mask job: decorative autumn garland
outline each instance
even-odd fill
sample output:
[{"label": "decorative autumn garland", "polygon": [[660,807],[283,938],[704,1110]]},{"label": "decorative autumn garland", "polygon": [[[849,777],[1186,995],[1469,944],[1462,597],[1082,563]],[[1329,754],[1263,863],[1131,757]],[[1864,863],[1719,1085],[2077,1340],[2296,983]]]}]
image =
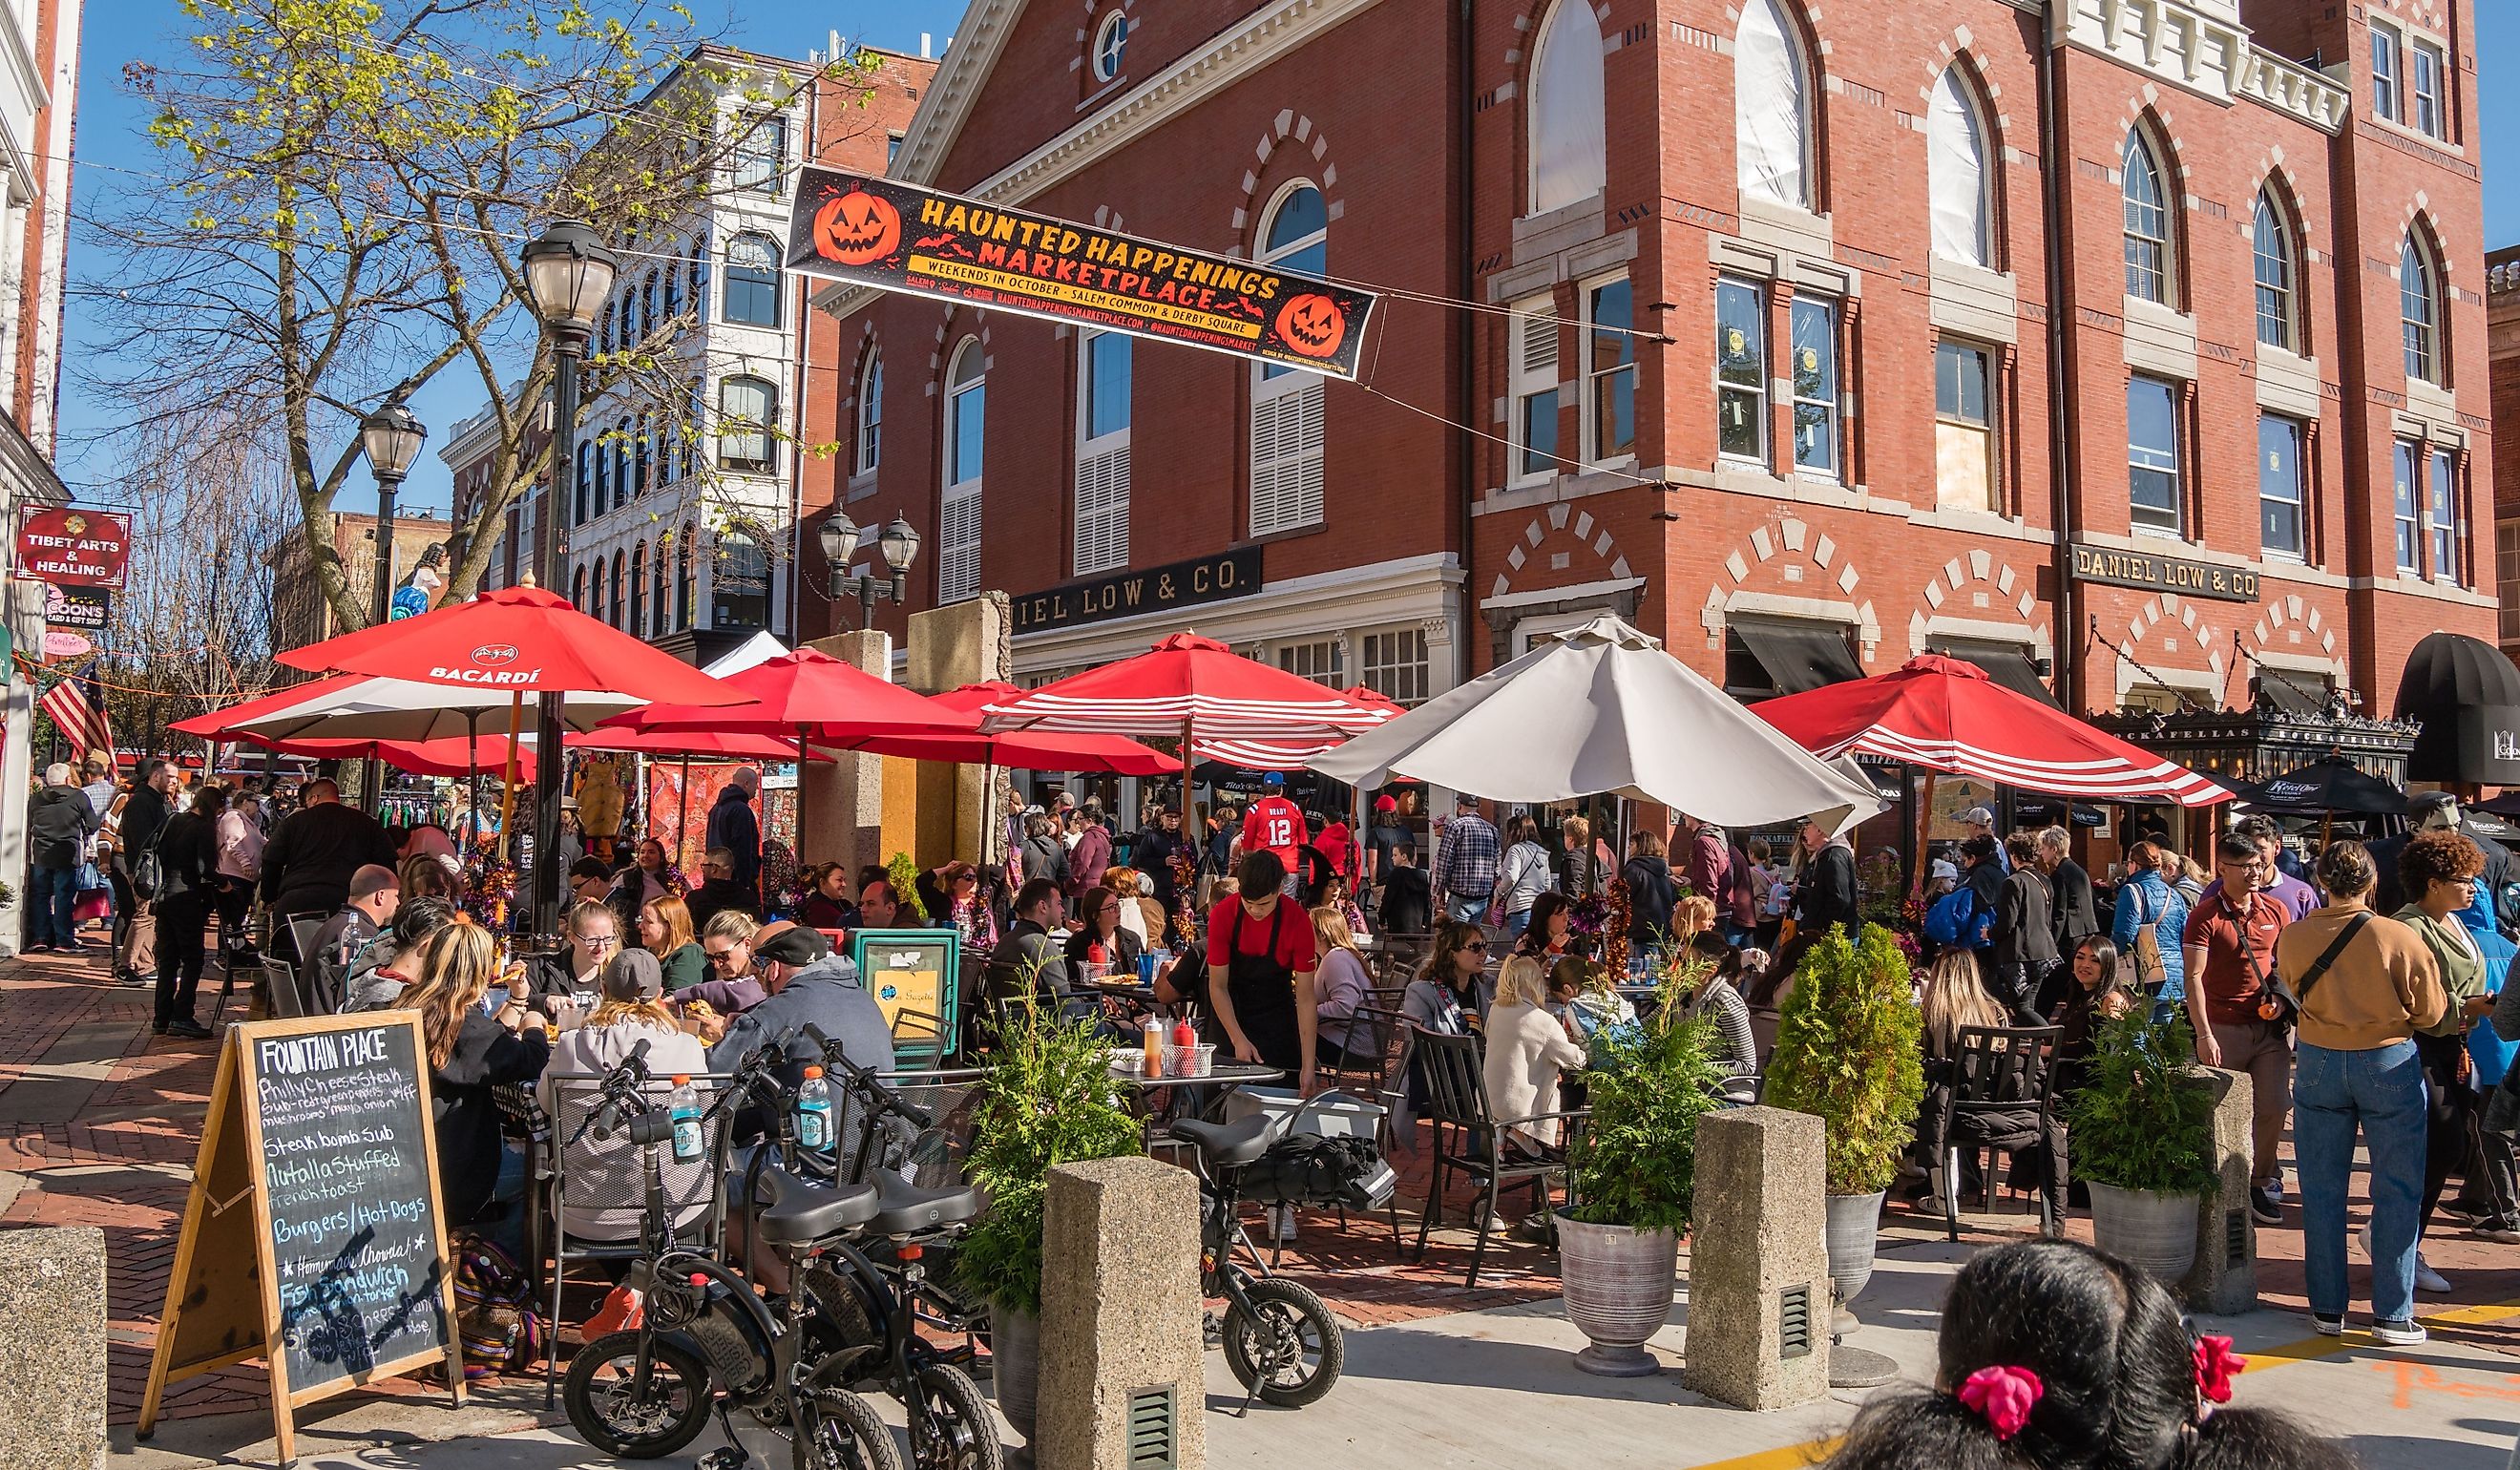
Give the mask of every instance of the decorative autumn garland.
[{"label": "decorative autumn garland", "polygon": [[1622,875],[1611,880],[1606,893],[1606,912],[1602,926],[1604,966],[1614,978],[1628,973],[1630,955],[1628,938],[1632,914],[1629,886]]},{"label": "decorative autumn garland", "polygon": [[1177,947],[1185,950],[1194,947],[1196,939],[1196,913],[1193,900],[1197,864],[1193,849],[1186,842],[1177,846],[1167,859],[1176,891],[1176,907],[1172,916],[1173,938]]}]

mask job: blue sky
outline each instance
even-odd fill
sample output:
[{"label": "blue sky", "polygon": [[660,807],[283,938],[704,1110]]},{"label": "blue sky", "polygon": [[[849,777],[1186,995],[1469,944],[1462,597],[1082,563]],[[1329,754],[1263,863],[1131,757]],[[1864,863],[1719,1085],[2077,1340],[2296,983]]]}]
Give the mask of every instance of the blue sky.
[{"label": "blue sky", "polygon": [[[126,64],[170,56],[181,17],[162,0],[93,0],[86,8],[73,194],[93,199],[99,190],[146,188],[162,167],[143,133],[147,118],[124,92],[120,78]],[[799,0],[746,0],[734,8],[729,38],[759,51],[798,57],[824,46],[834,27],[851,40],[914,53],[924,30],[940,49],[963,10],[959,0],[888,0],[884,5],[808,5]],[[2520,85],[2503,84],[2504,74],[2520,80],[2520,3],[2475,6],[2485,146],[2485,236],[2489,248],[2520,243],[2520,164],[2505,164],[2497,145],[2520,136]],[[83,503],[109,505],[122,501],[111,457],[87,443],[110,422],[111,406],[92,403],[68,373],[63,387],[63,474]],[[478,380],[469,372],[449,372],[414,401],[414,409],[433,430],[432,447],[404,489],[404,505],[446,507],[450,485],[446,469],[432,452],[450,426],[480,408]],[[74,298],[66,328],[65,361],[75,365],[96,337]],[[355,487],[344,492],[341,509],[367,509],[366,495]],[[71,272],[80,272],[80,245],[72,242]],[[706,21],[713,7],[704,3],[693,7]]]}]

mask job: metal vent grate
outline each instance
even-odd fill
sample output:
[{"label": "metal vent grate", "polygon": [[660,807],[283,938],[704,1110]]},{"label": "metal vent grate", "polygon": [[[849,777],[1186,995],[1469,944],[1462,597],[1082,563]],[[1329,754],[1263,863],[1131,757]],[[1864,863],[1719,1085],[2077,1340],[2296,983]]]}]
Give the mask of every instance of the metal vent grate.
[{"label": "metal vent grate", "polygon": [[2228,1211],[2226,1218],[2226,1261],[2228,1267],[2237,1267],[2246,1263],[2248,1251],[2249,1222],[2246,1210]]},{"label": "metal vent grate", "polygon": [[1813,1347],[1813,1321],[1811,1306],[1811,1286],[1807,1283],[1785,1288],[1780,1294],[1779,1359],[1788,1359],[1809,1355]]},{"label": "metal vent grate", "polygon": [[1177,1388],[1169,1385],[1133,1392],[1128,1400],[1127,1463],[1131,1470],[1174,1470],[1178,1462]]}]

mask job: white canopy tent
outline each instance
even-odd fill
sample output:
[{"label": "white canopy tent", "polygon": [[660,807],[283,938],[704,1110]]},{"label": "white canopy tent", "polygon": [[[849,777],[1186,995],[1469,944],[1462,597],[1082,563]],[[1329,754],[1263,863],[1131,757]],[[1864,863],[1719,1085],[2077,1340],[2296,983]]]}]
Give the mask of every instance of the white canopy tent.
[{"label": "white canopy tent", "polygon": [[703,672],[714,678],[725,679],[744,672],[789,652],[788,646],[767,631],[757,631],[743,642],[704,666]]},{"label": "white canopy tent", "polygon": [[1816,816],[1834,833],[1883,809],[1869,781],[1855,780],[1811,755],[1664,650],[1659,642],[1612,615],[1545,640],[1522,656],[1308,761],[1310,768],[1366,790],[1401,776],[1508,802],[1540,803],[1612,794],[1658,803],[1718,824],[1746,827]]}]

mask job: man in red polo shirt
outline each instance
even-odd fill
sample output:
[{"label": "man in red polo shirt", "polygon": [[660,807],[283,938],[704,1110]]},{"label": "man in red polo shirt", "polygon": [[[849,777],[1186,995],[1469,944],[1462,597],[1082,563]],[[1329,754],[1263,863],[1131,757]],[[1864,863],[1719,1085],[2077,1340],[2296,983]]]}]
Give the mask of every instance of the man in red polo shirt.
[{"label": "man in red polo shirt", "polygon": [[2281,1225],[2278,1148],[2290,1103],[2291,1049],[2288,1026],[2260,1012],[2273,982],[2275,941],[2291,916],[2289,911],[2262,887],[2272,867],[2251,835],[2237,830],[2226,834],[2216,847],[2220,890],[2205,895],[2191,911],[2184,931],[2186,1000],[2198,1059],[2203,1065],[2249,1073],[2253,1086],[2251,1211],[2262,1224]]}]

